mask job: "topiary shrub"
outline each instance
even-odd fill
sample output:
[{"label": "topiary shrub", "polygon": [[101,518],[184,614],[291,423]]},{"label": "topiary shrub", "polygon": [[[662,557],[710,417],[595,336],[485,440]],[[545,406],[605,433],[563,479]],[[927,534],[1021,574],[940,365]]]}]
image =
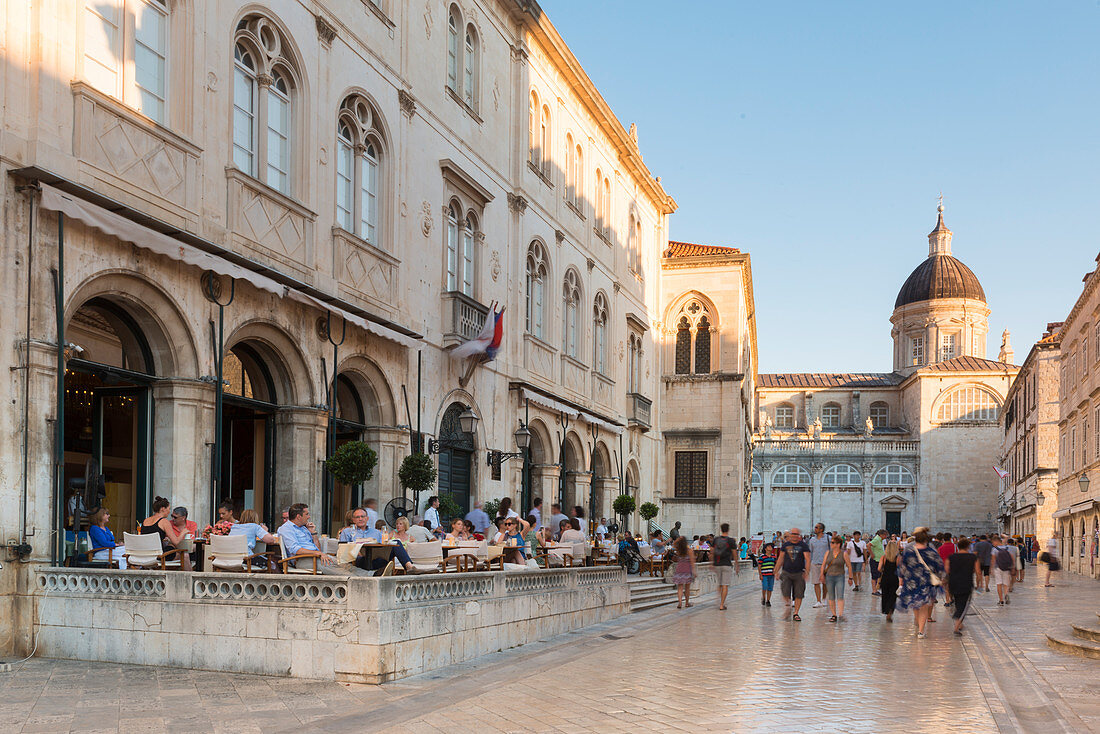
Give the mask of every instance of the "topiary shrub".
[{"label": "topiary shrub", "polygon": [[437,475],[435,464],[425,453],[414,453],[407,456],[403,461],[398,474],[399,481],[404,489],[417,493],[429,491],[433,488]]},{"label": "topiary shrub", "polygon": [[338,482],[351,486],[357,485],[370,480],[378,461],[377,453],[368,445],[361,441],[351,441],[340,446],[325,462],[326,469],[331,473]]}]

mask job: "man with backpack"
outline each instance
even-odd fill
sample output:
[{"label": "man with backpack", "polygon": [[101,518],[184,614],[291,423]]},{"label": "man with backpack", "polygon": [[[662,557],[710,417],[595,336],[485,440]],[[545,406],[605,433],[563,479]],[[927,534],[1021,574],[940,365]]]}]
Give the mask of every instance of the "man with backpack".
[{"label": "man with backpack", "polygon": [[726,610],[726,599],[732,575],[732,562],[736,548],[736,542],[729,535],[729,523],[722,523],[720,527],[721,535],[713,540],[711,554],[713,563],[717,577],[717,583],[719,598],[719,610]]},{"label": "man with backpack", "polygon": [[994,533],[991,537],[992,545],[993,577],[998,595],[998,605],[1004,606],[1010,603],[1009,591],[1015,571],[1016,561],[1004,543],[1002,537]]}]

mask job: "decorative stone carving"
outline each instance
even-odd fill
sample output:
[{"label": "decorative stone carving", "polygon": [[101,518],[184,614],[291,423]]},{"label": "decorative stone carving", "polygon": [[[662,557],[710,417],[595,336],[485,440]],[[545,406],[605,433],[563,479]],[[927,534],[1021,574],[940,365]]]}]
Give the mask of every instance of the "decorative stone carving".
[{"label": "decorative stone carving", "polygon": [[771,439],[773,432],[773,425],[769,415],[765,415],[764,424],[764,433],[765,439]]},{"label": "decorative stone carving", "polygon": [[399,104],[402,112],[407,118],[411,118],[415,113],[416,109],[416,101],[413,95],[408,91],[400,88],[398,91]]},{"label": "decorative stone carving", "polygon": [[864,425],[864,429],[863,434],[865,438],[871,438],[874,431],[874,425],[872,419],[869,417],[867,417]]},{"label": "decorative stone carving", "polygon": [[521,195],[513,193],[507,193],[507,202],[510,210],[516,213],[522,214],[525,212],[528,205],[528,200]]},{"label": "decorative stone carving", "polygon": [[490,271],[491,277],[494,282],[498,281],[500,275],[502,270],[499,251],[493,250],[490,257]]},{"label": "decorative stone carving", "polygon": [[388,253],[339,228],[333,230],[337,261],[343,271],[339,274],[341,285],[382,307],[392,310],[396,296],[395,286],[399,261]]},{"label": "decorative stone carving", "polygon": [[311,261],[313,220],[315,215],[293,200],[270,189],[231,166],[227,171],[229,182],[229,227],[249,248],[303,271]]},{"label": "decorative stone carving", "polygon": [[558,572],[534,574],[510,574],[505,577],[505,588],[508,593],[541,592],[564,589],[567,585],[567,574]]},{"label": "decorative stone carving", "polygon": [[265,602],[291,602],[298,605],[344,604],[347,598],[347,580],[267,581],[260,578],[232,579],[205,578],[199,577],[193,580],[192,599],[199,600],[223,600]]},{"label": "decorative stone carving", "polygon": [[421,209],[422,214],[421,223],[421,229],[423,236],[427,238],[430,236],[434,226],[434,221],[432,215],[432,207],[428,201],[423,201]]},{"label": "decorative stone carving", "polygon": [[48,593],[62,595],[86,595],[100,597],[126,597],[165,598],[165,572],[143,572],[131,570],[116,571],[95,571],[79,572],[51,571],[39,572],[37,579],[38,587]]},{"label": "decorative stone carving", "polygon": [[218,76],[212,71],[208,73],[206,79],[206,86],[207,90],[213,92],[217,91],[218,83]]},{"label": "decorative stone carving", "polygon": [[591,273],[593,270],[596,264],[594,259],[589,256],[586,260],[586,264],[588,272]]},{"label": "decorative stone carving", "polygon": [[333,41],[337,34],[337,29],[322,17],[319,14],[316,18],[316,27],[319,39],[326,48],[330,48]]},{"label": "decorative stone carving", "polygon": [[431,38],[434,22],[431,10],[433,0],[426,0],[425,5],[425,10],[423,16],[426,37],[429,41]]},{"label": "decorative stone carving", "polygon": [[419,580],[411,582],[400,583],[394,587],[395,601],[400,604],[406,603],[417,604],[428,601],[490,596],[493,591],[493,578],[474,578]]},{"label": "decorative stone carving", "polygon": [[770,470],[773,466],[772,462],[768,461],[762,461],[755,464],[762,470],[766,471]]},{"label": "decorative stone carving", "polygon": [[564,242],[566,235],[562,230],[558,229],[559,230],[555,230],[555,238],[558,245],[562,244]]},{"label": "decorative stone carving", "polygon": [[492,89],[492,94],[494,111],[499,111],[500,107],[501,87],[500,89],[499,79],[495,78]]},{"label": "decorative stone carving", "polygon": [[812,423],[809,428],[809,432],[814,439],[820,439],[822,430],[822,423],[819,417],[815,417]]}]

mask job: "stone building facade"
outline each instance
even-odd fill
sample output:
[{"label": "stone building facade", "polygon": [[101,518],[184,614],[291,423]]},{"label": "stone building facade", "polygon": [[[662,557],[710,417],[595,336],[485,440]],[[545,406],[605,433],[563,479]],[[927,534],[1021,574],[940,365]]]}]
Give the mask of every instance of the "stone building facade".
[{"label": "stone building facade", "polygon": [[1035,537],[1043,544],[1054,535],[1054,514],[1058,506],[1058,442],[1059,430],[1058,370],[1060,347],[1058,331],[1061,324],[1051,323],[1042,337],[1031,349],[1010,386],[1002,415],[1004,437],[999,465],[1009,475],[1002,480],[998,506],[1003,530],[1014,535]]},{"label": "stone building facade", "polygon": [[1057,508],[1053,515],[1066,569],[1073,572],[1100,578],[1100,444],[1100,313],[1100,268],[1096,268],[1084,278],[1084,288],[1059,331],[1061,347],[1058,363],[1059,398],[1058,423],[1058,477]]},{"label": "stone building facade", "polygon": [[892,315],[893,371],[888,373],[834,374],[761,374],[756,391],[757,402],[749,527],[756,533],[795,526],[805,529],[820,521],[832,530],[872,532],[882,527],[895,533],[922,525],[954,532],[990,531],[996,527],[997,477],[992,468],[1000,455],[1001,431],[998,417],[1015,370],[1004,351],[996,362],[985,358],[989,310],[982,287],[973,272],[951,254],[952,232],[944,225],[942,205],[935,229],[928,235],[929,254],[902,285]]},{"label": "stone building facade", "polygon": [[[322,532],[338,529],[346,509],[367,496],[385,504],[402,494],[395,475],[403,458],[426,437],[438,448],[439,488],[465,508],[475,501],[510,496],[520,505],[538,496],[606,515],[619,492],[657,501],[666,476],[662,403],[673,370],[662,363],[665,312],[687,287],[666,298],[663,290],[669,221],[677,205],[643,164],[635,127],[623,128],[539,5],[527,1],[269,0],[263,3],[163,0],[53,1],[5,6],[0,121],[4,278],[0,360],[12,397],[0,414],[0,495],[2,536],[30,545],[23,563],[4,562],[0,582],[0,637],[25,650],[32,627],[19,595],[33,593],[31,567],[64,556],[65,500],[94,457],[101,467],[116,536],[145,518],[155,495],[187,507],[201,525],[223,497],[256,511],[271,526],[294,500],[310,503]],[[728,303],[715,288],[715,369],[734,376],[752,373],[751,287],[746,254],[725,265],[741,290]],[[380,455],[374,478],[357,488],[334,485],[321,464],[332,448],[354,438],[368,442]],[[487,317],[502,310],[503,342],[495,361],[475,365],[450,358],[451,348],[477,335]],[[748,448],[728,446],[712,465],[729,477],[712,489],[738,498]],[[489,451],[513,452],[521,420],[533,435],[527,456],[500,462]],[[747,434],[733,419],[722,423],[723,441]],[[471,410],[478,420],[473,434],[462,433],[458,416]],[[730,380],[751,405],[752,380]],[[658,520],[669,525],[680,512],[672,503]],[[219,362],[225,399],[216,415]]]}]

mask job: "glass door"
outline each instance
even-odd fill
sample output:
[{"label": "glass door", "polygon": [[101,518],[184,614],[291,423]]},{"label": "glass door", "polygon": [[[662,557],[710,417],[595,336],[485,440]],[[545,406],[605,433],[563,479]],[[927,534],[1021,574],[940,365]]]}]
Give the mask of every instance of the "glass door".
[{"label": "glass door", "polygon": [[92,389],[91,454],[99,463],[104,479],[106,495],[103,503],[111,514],[108,526],[117,538],[121,538],[123,532],[134,532],[137,525],[146,517],[150,503],[152,439],[152,402],[149,387],[101,387]]}]

